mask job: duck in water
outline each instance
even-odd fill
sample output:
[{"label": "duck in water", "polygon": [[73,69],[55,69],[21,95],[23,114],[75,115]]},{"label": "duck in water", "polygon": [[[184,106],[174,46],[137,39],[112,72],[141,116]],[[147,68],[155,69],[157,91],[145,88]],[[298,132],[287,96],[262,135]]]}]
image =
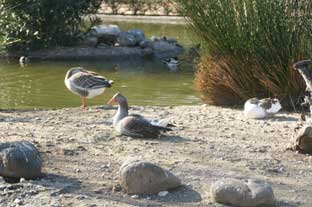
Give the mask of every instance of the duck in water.
[{"label": "duck in water", "polygon": [[25,65],[29,64],[30,60],[29,59],[29,50],[31,49],[27,48],[26,48],[24,52],[24,55],[19,58],[19,62],[21,66],[22,67],[27,66]]},{"label": "duck in water", "polygon": [[164,65],[165,63],[167,67],[168,67],[169,71],[173,72],[177,72],[179,69],[179,63],[180,65],[178,58],[176,57],[172,57],[174,58],[165,59],[167,60],[163,61]]}]

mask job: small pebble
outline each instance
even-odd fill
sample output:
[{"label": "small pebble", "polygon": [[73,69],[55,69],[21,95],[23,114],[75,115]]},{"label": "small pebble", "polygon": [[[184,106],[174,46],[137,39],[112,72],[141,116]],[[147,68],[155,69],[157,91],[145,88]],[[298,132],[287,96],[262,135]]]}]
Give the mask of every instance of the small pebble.
[{"label": "small pebble", "polygon": [[167,196],[169,192],[167,191],[160,191],[158,194],[159,197],[163,197]]},{"label": "small pebble", "polygon": [[139,197],[139,195],[132,195],[131,198],[136,199],[140,198]]}]

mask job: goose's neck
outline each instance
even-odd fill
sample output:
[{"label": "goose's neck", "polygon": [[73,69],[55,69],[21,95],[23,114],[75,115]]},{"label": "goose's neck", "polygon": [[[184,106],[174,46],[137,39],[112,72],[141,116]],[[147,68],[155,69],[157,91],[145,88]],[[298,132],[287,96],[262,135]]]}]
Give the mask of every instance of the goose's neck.
[{"label": "goose's neck", "polygon": [[312,91],[312,75],[308,68],[307,67],[303,67],[303,68],[298,69],[300,74],[301,74],[306,83],[307,87],[311,90],[309,91]]},{"label": "goose's neck", "polygon": [[118,108],[117,112],[114,117],[113,124],[115,127],[119,121],[125,117],[128,116],[128,106],[127,101],[122,101],[124,102],[120,102]]}]

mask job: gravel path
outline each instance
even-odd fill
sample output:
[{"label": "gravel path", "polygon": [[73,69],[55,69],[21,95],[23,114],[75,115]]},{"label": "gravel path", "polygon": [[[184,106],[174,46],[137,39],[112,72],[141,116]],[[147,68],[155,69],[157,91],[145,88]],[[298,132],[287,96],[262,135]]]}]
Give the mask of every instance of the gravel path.
[{"label": "gravel path", "polygon": [[[256,178],[263,179],[272,184],[279,207],[312,206],[312,187],[311,183],[312,171],[312,156],[298,154],[286,149],[298,123],[299,115],[282,113],[274,118],[265,120],[246,120],[242,115],[242,111],[203,105],[204,106],[152,107],[132,107],[131,112],[139,113],[149,118],[170,118],[177,126],[175,130],[158,139],[151,140],[133,139],[115,134],[111,124],[116,108],[102,107],[92,107],[85,111],[78,108],[55,110],[31,111],[0,111],[0,142],[23,140],[32,141],[41,151],[44,161],[44,170],[45,176],[42,180],[29,181],[25,180],[17,184],[7,184],[0,178],[0,206],[89,206],[119,206],[168,206],[173,207],[196,206],[223,206],[211,203],[209,195],[209,187],[212,182],[222,177],[247,178]],[[164,197],[152,196],[132,197],[118,191],[118,170],[122,163],[128,156],[139,157],[159,165],[169,170],[182,179],[184,186],[170,193]]]}]

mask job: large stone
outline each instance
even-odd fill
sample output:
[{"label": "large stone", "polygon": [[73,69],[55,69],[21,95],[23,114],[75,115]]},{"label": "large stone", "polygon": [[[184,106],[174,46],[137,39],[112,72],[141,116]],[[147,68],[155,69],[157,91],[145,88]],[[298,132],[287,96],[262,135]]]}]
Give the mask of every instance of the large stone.
[{"label": "large stone", "polygon": [[179,187],[181,183],[180,179],[168,171],[152,163],[141,160],[135,159],[127,159],[122,165],[119,172],[119,178],[121,187],[129,194],[134,194],[138,195],[145,194],[155,194],[159,192]]},{"label": "large stone", "polygon": [[303,126],[293,138],[292,143],[292,147],[293,149],[303,153],[308,153],[312,154],[312,126],[306,125],[307,126]]},{"label": "large stone", "polygon": [[41,172],[42,162],[39,152],[33,144],[29,142],[25,141],[20,141],[16,142],[0,143],[0,176],[3,176],[5,178],[20,178],[33,179],[41,176]]},{"label": "large stone", "polygon": [[120,28],[116,25],[98,25],[100,26],[95,26],[91,28],[90,32],[85,36],[84,45],[96,47],[102,44],[110,46],[114,46],[117,41],[117,39],[119,36],[121,32]]},{"label": "large stone", "polygon": [[120,46],[132,47],[137,45],[137,42],[135,36],[132,34],[127,32],[123,32],[118,36],[117,40]]},{"label": "large stone", "polygon": [[250,179],[246,180],[228,179],[222,179],[212,184],[211,189],[211,194],[214,200],[219,203],[228,204],[236,206],[247,207],[251,207],[258,206],[264,204],[274,204],[274,196],[273,191],[270,185],[263,181]]},{"label": "large stone", "polygon": [[117,42],[118,37],[114,35],[107,34],[103,34],[103,35],[97,38],[97,45],[96,43],[95,47],[101,44],[104,44],[110,46],[114,46]]},{"label": "large stone", "polygon": [[96,26],[92,27],[90,32],[89,33],[90,36],[100,37],[104,35],[110,35],[118,37],[121,32],[120,28],[116,25],[98,25],[100,26]]},{"label": "large stone", "polygon": [[149,39],[146,39],[142,41],[139,43],[139,45],[142,49],[143,48],[153,48],[153,41]]},{"label": "large stone", "polygon": [[138,29],[132,29],[127,32],[131,34],[135,37],[136,43],[137,44],[138,44],[144,40],[145,39],[145,35],[143,31],[144,30]]},{"label": "large stone", "polygon": [[95,47],[98,43],[98,39],[99,38],[95,37],[89,36],[91,37],[86,37],[83,43],[83,45],[91,47]]},{"label": "large stone", "polygon": [[170,57],[174,57],[178,56],[184,52],[184,48],[177,44],[172,44],[166,41],[162,40],[158,41],[153,41],[153,49],[155,57],[159,59],[164,59]]}]

